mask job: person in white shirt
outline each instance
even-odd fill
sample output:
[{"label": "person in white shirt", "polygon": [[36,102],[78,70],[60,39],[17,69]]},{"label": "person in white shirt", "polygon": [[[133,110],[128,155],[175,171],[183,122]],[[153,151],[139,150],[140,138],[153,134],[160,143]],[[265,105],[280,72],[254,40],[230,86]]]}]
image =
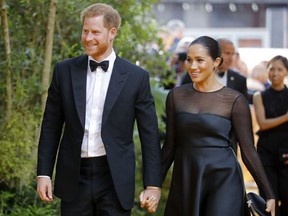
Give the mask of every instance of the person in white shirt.
[{"label": "person in white shirt", "polygon": [[52,189],[52,182],[53,170],[56,163],[56,172],[54,186],[54,194],[61,199],[61,216],[68,216],[127,216],[131,214],[131,210],[134,205],[135,181],[135,158],[133,136],[134,124],[136,119],[141,143],[143,167],[143,183],[144,191],[140,194],[141,206],[146,206],[149,212],[156,211],[161,192],[161,165],[160,146],[156,113],[149,82],[149,73],[143,69],[118,56],[113,49],[113,43],[122,22],[119,13],[109,5],[98,3],[90,6],[82,11],[81,16],[83,25],[82,32],[82,41],[86,54],[57,63],[54,68],[53,77],[48,92],[48,96],[44,113],[38,149],[37,178],[37,190],[41,200],[49,202],[53,200]]}]

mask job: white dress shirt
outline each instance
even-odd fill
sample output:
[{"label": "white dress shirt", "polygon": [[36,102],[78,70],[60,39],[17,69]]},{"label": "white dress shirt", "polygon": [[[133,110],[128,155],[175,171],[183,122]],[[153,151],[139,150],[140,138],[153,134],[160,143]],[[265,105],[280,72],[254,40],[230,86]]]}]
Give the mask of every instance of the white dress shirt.
[{"label": "white dress shirt", "polygon": [[105,59],[109,61],[109,69],[105,72],[101,67],[97,67],[96,71],[91,72],[89,62],[91,60],[95,61],[90,55],[87,63],[88,64],[87,71],[86,101],[86,105],[85,128],[84,135],[81,150],[81,158],[96,157],[106,155],[106,153],[101,136],[102,117],[106,95],[108,88],[116,56],[114,49],[111,54]]},{"label": "white dress shirt", "polygon": [[225,86],[227,86],[227,73],[229,72],[225,71],[223,77],[221,77],[216,74],[216,77],[219,83]]}]

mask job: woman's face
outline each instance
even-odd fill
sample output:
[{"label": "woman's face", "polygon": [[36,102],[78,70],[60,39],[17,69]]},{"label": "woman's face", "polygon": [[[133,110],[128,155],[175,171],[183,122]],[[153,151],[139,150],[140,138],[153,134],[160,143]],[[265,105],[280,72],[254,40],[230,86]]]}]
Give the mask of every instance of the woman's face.
[{"label": "woman's face", "polygon": [[287,70],[284,66],[281,60],[276,60],[272,62],[268,65],[268,72],[269,80],[271,81],[272,85],[272,86],[276,86],[283,85],[284,84],[284,80],[287,75],[288,71]]},{"label": "woman's face", "polygon": [[212,57],[208,55],[207,48],[199,44],[192,44],[188,49],[186,63],[186,68],[190,76],[192,81],[195,83],[204,81],[213,74],[215,73],[214,71],[214,67],[218,65],[213,61]]}]

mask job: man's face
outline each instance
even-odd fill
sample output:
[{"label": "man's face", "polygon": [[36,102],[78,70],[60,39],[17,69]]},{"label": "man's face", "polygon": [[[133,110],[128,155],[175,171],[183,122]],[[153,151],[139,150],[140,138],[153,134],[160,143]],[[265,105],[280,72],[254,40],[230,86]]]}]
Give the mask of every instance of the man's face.
[{"label": "man's face", "polygon": [[92,56],[95,60],[100,61],[101,61],[108,56],[111,52],[113,44],[113,40],[115,37],[117,32],[116,28],[114,28],[108,29],[104,27],[103,20],[103,16],[97,16],[93,17],[86,17],[84,20],[82,30],[82,43],[85,49],[87,55],[88,55]]},{"label": "man's face", "polygon": [[222,54],[223,62],[219,69],[221,69],[221,71],[225,71],[230,68],[233,64],[235,53],[235,49],[234,45],[226,42],[222,42],[221,44]]}]

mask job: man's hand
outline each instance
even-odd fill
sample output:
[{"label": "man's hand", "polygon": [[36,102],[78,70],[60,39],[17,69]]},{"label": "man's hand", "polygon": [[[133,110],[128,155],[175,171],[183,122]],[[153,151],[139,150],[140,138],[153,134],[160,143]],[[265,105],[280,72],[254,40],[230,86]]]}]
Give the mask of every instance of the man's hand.
[{"label": "man's hand", "polygon": [[140,198],[141,208],[147,207],[147,211],[151,213],[154,212],[156,212],[161,195],[161,189],[157,187],[147,186],[145,190],[141,192],[141,193],[139,197]]},{"label": "man's hand", "polygon": [[39,196],[42,201],[46,201],[49,202],[53,201],[52,188],[52,182],[50,178],[46,177],[37,177],[37,191]]}]

